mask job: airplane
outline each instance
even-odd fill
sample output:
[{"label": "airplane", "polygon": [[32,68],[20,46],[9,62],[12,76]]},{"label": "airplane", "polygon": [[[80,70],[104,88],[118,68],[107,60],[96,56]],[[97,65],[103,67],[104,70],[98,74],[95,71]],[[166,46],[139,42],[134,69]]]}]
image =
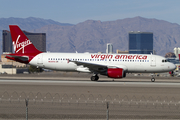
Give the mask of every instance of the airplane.
[{"label": "airplane", "polygon": [[[10,54],[6,54],[6,58],[23,63],[47,69],[63,71],[69,72],[74,71],[78,72],[93,73],[91,77],[91,81],[97,81],[99,78],[98,74],[107,76],[110,78],[125,78],[127,73],[157,73],[173,71],[176,67],[173,63],[168,62],[164,57],[156,55],[150,54],[109,54],[87,53],[44,53],[35,48],[35,47],[32,43],[17,25],[9,25],[11,36],[12,37],[13,45],[15,53]],[[153,76],[150,80],[154,83],[155,79]]]}]

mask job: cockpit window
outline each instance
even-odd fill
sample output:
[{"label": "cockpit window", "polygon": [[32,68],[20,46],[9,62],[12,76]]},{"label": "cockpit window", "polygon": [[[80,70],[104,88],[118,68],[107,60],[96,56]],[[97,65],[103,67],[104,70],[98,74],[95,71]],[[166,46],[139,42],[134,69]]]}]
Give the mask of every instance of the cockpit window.
[{"label": "cockpit window", "polygon": [[162,62],[169,62],[169,61],[165,59],[166,60],[162,60]]}]

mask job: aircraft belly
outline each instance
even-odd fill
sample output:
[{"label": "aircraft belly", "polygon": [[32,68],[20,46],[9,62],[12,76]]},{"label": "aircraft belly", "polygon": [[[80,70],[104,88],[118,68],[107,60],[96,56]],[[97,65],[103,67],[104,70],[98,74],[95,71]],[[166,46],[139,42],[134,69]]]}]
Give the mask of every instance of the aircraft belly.
[{"label": "aircraft belly", "polygon": [[45,65],[45,69],[46,68],[57,70],[64,71],[62,70],[67,71],[74,71],[76,69],[76,65],[72,64],[64,63],[49,63]]},{"label": "aircraft belly", "polygon": [[132,72],[144,72],[145,70],[143,65],[134,65],[133,68]]},{"label": "aircraft belly", "polygon": [[128,72],[132,73],[130,72],[135,73],[133,72],[138,73],[142,73],[155,72],[160,70],[156,67],[150,67],[150,65],[148,64],[138,64],[134,65],[128,66]]}]

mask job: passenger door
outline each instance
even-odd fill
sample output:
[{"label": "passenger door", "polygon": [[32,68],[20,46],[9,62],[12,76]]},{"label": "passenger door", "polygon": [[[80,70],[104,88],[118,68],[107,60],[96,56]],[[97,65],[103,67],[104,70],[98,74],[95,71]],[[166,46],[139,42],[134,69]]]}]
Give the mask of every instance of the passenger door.
[{"label": "passenger door", "polygon": [[154,67],[156,66],[156,57],[155,56],[151,56],[151,66]]}]

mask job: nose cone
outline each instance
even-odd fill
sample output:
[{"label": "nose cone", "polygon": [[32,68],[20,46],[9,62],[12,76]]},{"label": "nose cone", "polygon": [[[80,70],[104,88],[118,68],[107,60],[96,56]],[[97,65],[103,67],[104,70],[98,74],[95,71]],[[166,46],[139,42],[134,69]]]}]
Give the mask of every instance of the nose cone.
[{"label": "nose cone", "polygon": [[172,71],[176,69],[176,65],[172,63],[170,63],[169,67],[169,71],[170,70]]}]

